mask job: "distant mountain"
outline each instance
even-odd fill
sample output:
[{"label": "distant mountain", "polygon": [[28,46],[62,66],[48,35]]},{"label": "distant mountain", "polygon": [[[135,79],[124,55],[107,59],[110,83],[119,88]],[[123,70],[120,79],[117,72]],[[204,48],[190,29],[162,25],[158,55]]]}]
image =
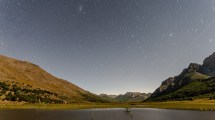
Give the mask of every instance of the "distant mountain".
[{"label": "distant mountain", "polygon": [[111,95],[103,94],[98,95],[103,99],[108,100],[106,101],[117,102],[117,100],[115,98],[118,96],[116,95]]},{"label": "distant mountain", "polygon": [[118,95],[114,95],[100,94],[99,96],[104,99],[114,102],[140,102],[148,98],[151,94],[152,93],[145,94],[147,93],[133,92],[126,92],[128,93]]},{"label": "distant mountain", "polygon": [[67,81],[57,78],[53,76],[36,65],[25,61],[22,61],[11,58],[4,56],[0,56],[0,100],[17,101],[23,101],[31,103],[41,103],[39,102],[48,103],[65,103],[96,102],[106,102],[108,101],[102,99],[98,96],[87,91],[86,91],[79,87]]},{"label": "distant mountain", "polygon": [[215,77],[212,76],[215,76],[215,53],[213,53],[213,54],[206,58],[203,63],[202,65],[195,63],[191,63],[187,68],[182,71],[182,73],[177,76],[173,77],[171,77],[162,82],[161,86],[156,89],[153,93],[146,101],[162,101],[181,100],[186,100],[201,99],[205,98],[210,99],[215,99]]},{"label": "distant mountain", "polygon": [[145,94],[147,93],[133,92],[128,92],[123,95],[118,95],[115,99],[120,102],[140,102],[148,98],[151,94],[152,93]]}]

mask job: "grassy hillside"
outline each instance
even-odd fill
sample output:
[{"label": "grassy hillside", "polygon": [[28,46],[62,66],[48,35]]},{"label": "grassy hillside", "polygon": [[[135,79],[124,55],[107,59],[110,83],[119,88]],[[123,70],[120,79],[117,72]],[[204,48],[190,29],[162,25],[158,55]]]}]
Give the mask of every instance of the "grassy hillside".
[{"label": "grassy hillside", "polygon": [[174,92],[154,98],[153,101],[168,101],[187,100],[203,99],[207,98],[208,99],[215,99],[215,77],[214,77],[212,78],[211,78],[204,80],[195,81],[189,84]]},{"label": "grassy hillside", "polygon": [[39,89],[31,89],[32,86],[29,85],[24,88],[19,87],[18,83],[14,83],[10,84],[7,80],[6,82],[0,82],[0,92],[1,100],[13,101],[17,101],[21,102],[23,101],[31,103],[64,103],[64,101],[60,98],[64,96],[62,96],[56,95],[58,94],[46,90],[42,90],[38,88]]},{"label": "grassy hillside", "polygon": [[[106,102],[108,101],[102,99],[96,95],[84,90],[77,86],[67,81],[57,78],[53,76],[36,65],[25,61],[22,61],[7,57],[3,56],[0,56],[0,83],[4,85],[9,86],[9,88],[0,88],[0,92],[3,94],[0,96],[0,100],[4,100],[4,99],[8,100],[8,98],[4,98],[4,96],[8,96],[17,97],[17,100],[23,100],[27,102],[32,102],[32,100],[29,100],[23,99],[23,96],[26,96],[30,98],[35,99],[34,102],[38,103],[39,102],[44,102],[42,98],[46,98],[51,100],[50,101],[44,101],[49,103],[54,101],[52,100],[56,100],[59,102],[69,103],[78,102]],[[18,89],[18,93],[13,90]],[[42,94],[41,91],[46,91]],[[36,92],[34,91],[38,92],[40,93],[34,93]]]},{"label": "grassy hillside", "polygon": [[[215,77],[209,77],[200,73],[194,72],[186,74],[185,75],[181,81],[190,81],[180,87],[171,86],[172,89],[167,89],[161,92],[160,93],[150,97],[147,101],[177,101],[186,100],[205,99],[215,99]],[[175,89],[176,88],[178,89]]]},{"label": "grassy hillside", "polygon": [[188,78],[192,80],[202,80],[210,78],[209,77],[209,76],[196,72],[192,72],[187,74],[183,77],[186,78]]}]

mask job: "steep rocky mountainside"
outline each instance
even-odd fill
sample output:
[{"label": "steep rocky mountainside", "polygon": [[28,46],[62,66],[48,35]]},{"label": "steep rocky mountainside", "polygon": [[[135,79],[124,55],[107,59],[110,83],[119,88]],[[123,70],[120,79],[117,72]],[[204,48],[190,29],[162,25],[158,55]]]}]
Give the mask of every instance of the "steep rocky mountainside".
[{"label": "steep rocky mountainside", "polygon": [[62,103],[85,102],[106,102],[106,101],[97,96],[65,80],[60,79],[53,76],[36,65],[25,61],[22,61],[11,58],[4,56],[0,55],[0,100],[1,100],[24,101],[32,103],[37,103],[41,102],[50,103]]},{"label": "steep rocky mountainside", "polygon": [[205,59],[202,66],[203,68],[203,70],[201,72],[207,75],[211,76],[215,76],[215,51],[214,53]]},{"label": "steep rocky mountainside", "polygon": [[[215,95],[215,92],[213,88],[215,72],[215,53],[214,53],[208,57],[204,60],[203,65],[202,65],[195,63],[191,63],[187,68],[182,71],[182,73],[177,76],[173,77],[171,77],[162,82],[161,86],[156,89],[153,93],[146,101],[159,101],[178,100],[187,100],[203,98],[208,98],[212,99]],[[204,92],[196,92],[197,88],[199,89],[197,90],[201,90]],[[212,85],[208,85],[208,81],[210,81],[209,83],[213,84]],[[210,91],[206,90],[210,88]]]}]

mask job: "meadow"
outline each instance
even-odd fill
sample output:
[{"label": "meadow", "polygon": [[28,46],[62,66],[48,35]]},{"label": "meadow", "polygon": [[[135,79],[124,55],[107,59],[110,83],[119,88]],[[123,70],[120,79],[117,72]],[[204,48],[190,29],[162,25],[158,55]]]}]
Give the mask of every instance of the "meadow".
[{"label": "meadow", "polygon": [[192,101],[180,101],[162,102],[151,102],[133,103],[88,103],[70,104],[30,104],[26,103],[20,104],[2,104],[0,105],[0,109],[35,109],[54,110],[73,110],[86,109],[113,108],[125,108],[125,110],[132,108],[151,108],[166,109],[170,109],[189,110],[193,110],[210,111],[214,111],[215,109],[215,100],[196,100]]}]

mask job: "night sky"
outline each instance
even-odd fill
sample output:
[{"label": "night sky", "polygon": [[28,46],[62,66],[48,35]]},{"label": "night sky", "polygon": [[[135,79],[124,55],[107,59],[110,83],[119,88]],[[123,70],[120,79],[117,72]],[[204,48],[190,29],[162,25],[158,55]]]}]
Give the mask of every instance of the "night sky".
[{"label": "night sky", "polygon": [[161,82],[167,78],[178,74],[193,61],[201,64],[204,58],[215,52],[215,0],[0,0],[0,54],[31,62],[37,64],[50,73],[56,76],[67,80],[89,91],[97,94],[101,93],[114,94],[137,91],[142,92],[152,92],[159,86]]}]

